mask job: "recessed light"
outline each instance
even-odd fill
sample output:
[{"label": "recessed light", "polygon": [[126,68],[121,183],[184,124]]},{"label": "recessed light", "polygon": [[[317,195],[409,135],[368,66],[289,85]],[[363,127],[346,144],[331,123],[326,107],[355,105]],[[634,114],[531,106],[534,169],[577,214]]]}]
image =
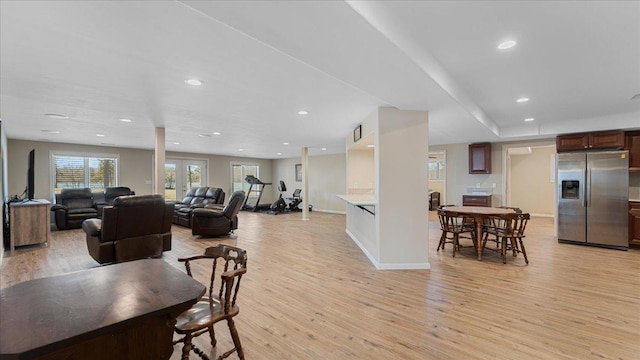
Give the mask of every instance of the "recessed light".
[{"label": "recessed light", "polygon": [[327,149],[328,148],[323,148],[325,147],[321,148],[322,151],[326,151]]},{"label": "recessed light", "polygon": [[194,86],[200,86],[204,84],[204,82],[198,79],[186,79],[185,82],[186,84]]},{"label": "recessed light", "polygon": [[43,115],[53,118],[62,119],[69,119],[69,117],[65,115],[62,114],[48,113]]},{"label": "recessed light", "polygon": [[96,134],[97,137],[105,137],[105,135],[103,134]]},{"label": "recessed light", "polygon": [[370,144],[368,145],[367,146],[367,147],[372,148],[376,147],[375,146],[374,144]]},{"label": "recessed light", "polygon": [[279,152],[275,154],[277,154],[279,156],[283,154]]},{"label": "recessed light", "polygon": [[497,48],[501,50],[505,50],[513,47],[517,44],[516,41],[512,40],[507,40],[509,41],[505,41],[499,44]]},{"label": "recessed light", "polygon": [[536,120],[533,118],[525,118],[524,121],[526,122],[530,122]]},{"label": "recessed light", "polygon": [[283,145],[289,145],[289,143],[287,142],[283,142]]},{"label": "recessed light", "polygon": [[528,102],[529,100],[529,98],[525,97],[521,97],[523,98],[519,98],[516,100],[519,104],[520,103]]},{"label": "recessed light", "polygon": [[299,113],[297,114],[302,115],[307,115],[308,113],[308,111],[302,110],[297,112]]},{"label": "recessed light", "polygon": [[203,133],[197,135],[200,137],[211,137],[211,134]]},{"label": "recessed light", "polygon": [[118,119],[122,122],[128,123],[132,122],[132,120],[124,118],[120,118],[122,119]]},{"label": "recessed light", "polygon": [[241,152],[245,150],[243,148],[239,148],[238,151]]},{"label": "recessed light", "polygon": [[60,131],[54,130],[43,129],[42,131],[41,129],[42,132],[52,134],[60,134]]},{"label": "recessed light", "polygon": [[213,136],[214,135],[218,136],[222,134],[219,132],[213,132]]},{"label": "recessed light", "polygon": [[180,142],[173,142],[174,145],[180,145]]}]

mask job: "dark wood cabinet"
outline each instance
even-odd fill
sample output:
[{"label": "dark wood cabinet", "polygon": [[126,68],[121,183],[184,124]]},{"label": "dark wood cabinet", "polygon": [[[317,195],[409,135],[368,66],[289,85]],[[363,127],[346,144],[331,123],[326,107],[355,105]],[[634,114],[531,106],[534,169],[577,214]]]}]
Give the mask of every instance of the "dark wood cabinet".
[{"label": "dark wood cabinet", "polygon": [[490,207],[492,206],[491,201],[491,195],[463,195],[462,198],[462,205],[465,206],[471,206]]},{"label": "dark wood cabinet", "polygon": [[491,174],[491,143],[476,143],[469,145],[469,174]]},{"label": "dark wood cabinet", "polygon": [[630,202],[629,205],[630,210],[629,213],[629,245],[640,245],[640,202]]},{"label": "dark wood cabinet", "polygon": [[574,134],[562,135],[556,137],[556,148],[558,152],[595,149],[622,149],[625,145],[625,133],[621,130],[616,130],[612,131],[606,131]]},{"label": "dark wood cabinet", "polygon": [[626,133],[625,149],[629,151],[629,171],[640,171],[640,131],[632,131]]}]

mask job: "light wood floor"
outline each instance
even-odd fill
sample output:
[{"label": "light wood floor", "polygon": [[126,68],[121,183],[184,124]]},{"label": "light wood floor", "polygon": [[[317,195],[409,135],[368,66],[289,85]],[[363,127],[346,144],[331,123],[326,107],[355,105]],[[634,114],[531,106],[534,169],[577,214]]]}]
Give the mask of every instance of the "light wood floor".
[{"label": "light wood floor", "polygon": [[[301,221],[299,214],[272,216],[250,213],[240,213],[240,228],[233,239],[202,239],[191,236],[189,229],[174,226],[173,250],[163,255],[166,261],[182,269],[177,257],[201,252],[205,247],[222,242],[245,248],[249,256],[248,269],[239,294],[240,313],[236,322],[247,359],[601,359],[640,359],[640,250],[621,251],[560,244],[553,239],[553,219],[535,218],[530,221],[526,243],[530,263],[527,267],[520,255],[503,266],[499,255],[490,252],[479,263],[470,247],[452,259],[450,246],[443,252],[435,252],[440,233],[436,218],[431,213],[429,241],[431,270],[377,271],[345,233],[345,216],[312,212],[310,221]],[[0,288],[23,281],[98,266],[88,255],[82,230],[53,232],[50,247],[19,250],[13,257],[6,254],[0,269]],[[219,353],[228,349],[231,343],[225,324],[217,326]],[[195,341],[202,349],[210,349],[205,335]],[[176,348],[172,359],[179,359],[180,348]],[[205,283],[205,274],[195,273]]]}]

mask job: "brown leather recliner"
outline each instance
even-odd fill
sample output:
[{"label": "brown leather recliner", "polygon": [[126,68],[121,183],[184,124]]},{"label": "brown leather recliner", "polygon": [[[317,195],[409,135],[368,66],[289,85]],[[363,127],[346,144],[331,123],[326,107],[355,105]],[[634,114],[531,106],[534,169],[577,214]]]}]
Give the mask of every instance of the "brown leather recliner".
[{"label": "brown leather recliner", "polygon": [[163,251],[171,250],[171,221],[174,207],[172,203],[166,203],[162,195],[133,195],[119,197],[114,200],[113,205],[104,207],[102,219],[89,219],[83,222],[82,227],[86,234],[87,247],[90,255],[99,263],[116,263],[151,257],[161,257]]},{"label": "brown leather recliner", "polygon": [[55,223],[58,230],[74,229],[81,228],[84,220],[98,217],[98,212],[95,206],[93,194],[89,188],[67,188],[61,190],[61,194],[56,194],[56,203],[50,208],[54,215]]},{"label": "brown leather recliner", "polygon": [[208,205],[203,208],[197,208],[193,209],[192,222],[192,235],[219,236],[227,235],[231,232],[236,229],[238,224],[237,215],[241,207],[245,197],[244,191],[236,191],[231,196],[228,203],[224,208],[220,209],[220,205]]}]

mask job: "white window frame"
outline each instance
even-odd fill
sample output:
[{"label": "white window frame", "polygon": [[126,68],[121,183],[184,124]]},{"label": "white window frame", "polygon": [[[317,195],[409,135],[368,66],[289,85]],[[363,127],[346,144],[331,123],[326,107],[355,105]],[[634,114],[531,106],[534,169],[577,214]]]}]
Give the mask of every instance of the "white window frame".
[{"label": "white window frame", "polygon": [[50,167],[50,190],[53,197],[56,193],[55,189],[56,179],[56,167],[55,156],[63,157],[61,156],[84,158],[85,173],[84,183],[85,187],[89,187],[88,180],[88,162],[90,158],[107,158],[114,159],[116,162],[114,180],[115,180],[114,185],[119,187],[120,163],[120,158],[119,154],[98,153],[68,151],[49,151]]},{"label": "white window frame", "polygon": [[[251,162],[230,162],[230,194],[234,193],[234,179],[233,166],[253,166],[257,167],[257,172],[256,177],[259,178],[260,170],[260,164]],[[259,195],[262,190],[263,186],[257,186],[253,188],[252,197]],[[243,169],[242,182],[243,185],[242,190],[247,192],[248,188],[247,184],[247,189],[243,189],[246,183],[244,179],[246,176]],[[246,195],[249,196],[248,192]]]}]

